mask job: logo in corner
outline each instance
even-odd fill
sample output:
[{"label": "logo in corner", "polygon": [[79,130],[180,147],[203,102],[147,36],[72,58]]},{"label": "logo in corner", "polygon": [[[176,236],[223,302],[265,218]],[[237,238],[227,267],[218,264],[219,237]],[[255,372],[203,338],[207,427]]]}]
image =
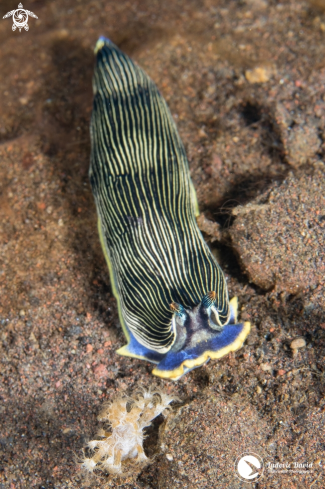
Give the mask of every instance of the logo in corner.
[{"label": "logo in corner", "polygon": [[237,477],[241,480],[245,482],[256,482],[263,476],[264,466],[263,459],[259,456],[251,452],[246,452],[237,457],[235,464],[235,472]]},{"label": "logo in corner", "polygon": [[14,31],[18,28],[20,33],[22,28],[23,28],[27,31],[29,30],[28,19],[29,16],[38,19],[38,17],[32,12],[28,10],[23,9],[23,5],[19,2],[18,8],[9,12],[3,16],[3,20],[12,16],[13,21],[12,30]]}]

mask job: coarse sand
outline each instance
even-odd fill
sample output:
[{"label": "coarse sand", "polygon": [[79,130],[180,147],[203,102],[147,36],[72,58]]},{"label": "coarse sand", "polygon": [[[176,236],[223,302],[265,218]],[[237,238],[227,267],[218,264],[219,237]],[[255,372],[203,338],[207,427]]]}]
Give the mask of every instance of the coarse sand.
[{"label": "coarse sand", "polygon": [[[325,117],[325,2],[292,0],[193,0],[189,1],[25,0],[24,7],[39,16],[29,19],[29,31],[12,31],[12,17],[0,20],[0,489],[80,489],[84,488],[169,489],[180,487],[191,489],[257,488],[262,489],[320,489],[324,487],[325,439],[324,361],[325,345],[324,244],[325,209],[324,200]],[[184,142],[202,216],[199,222],[205,237],[227,276],[230,297],[238,295],[240,319],[251,322],[252,330],[242,349],[193,371],[175,383],[154,378],[148,362],[118,356],[115,351],[125,344],[110,286],[109,276],[98,238],[96,213],[87,174],[90,154],[89,125],[92,103],[93,48],[100,34],[110,38],[150,74],[167,101]],[[88,477],[77,463],[82,457],[82,449],[100,428],[97,417],[104,404],[118,394],[135,392],[139,387],[163,390],[166,394],[180,398],[165,419],[159,416],[148,430],[144,449],[152,461],[148,467],[137,467],[127,479]],[[264,460],[264,473],[256,483],[244,483],[238,478],[234,462],[244,452],[253,452]],[[1,16],[16,8],[16,2],[5,0],[0,4]],[[286,472],[270,466],[277,463],[290,465]],[[295,464],[309,465],[294,471]]]}]

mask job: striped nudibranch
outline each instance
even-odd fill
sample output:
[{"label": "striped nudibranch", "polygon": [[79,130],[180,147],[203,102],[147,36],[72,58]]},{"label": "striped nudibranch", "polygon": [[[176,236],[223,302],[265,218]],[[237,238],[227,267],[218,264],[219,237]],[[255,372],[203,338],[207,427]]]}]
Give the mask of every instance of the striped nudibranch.
[{"label": "striped nudibranch", "polygon": [[195,220],[199,214],[195,191],[191,180],[185,151],[166,103],[151,79],[108,39],[101,37],[98,41],[95,50],[97,57],[93,82],[94,100],[91,122],[91,162],[89,174],[98,214],[99,235],[109,269],[113,292],[118,302],[119,317],[128,343],[117,351],[121,355],[144,359],[157,364],[153,371],[154,375],[175,380],[190,370],[201,365],[211,358],[219,358],[241,347],[250,330],[250,322],[236,324],[237,298],[229,302],[226,281],[220,268],[205,242]]}]

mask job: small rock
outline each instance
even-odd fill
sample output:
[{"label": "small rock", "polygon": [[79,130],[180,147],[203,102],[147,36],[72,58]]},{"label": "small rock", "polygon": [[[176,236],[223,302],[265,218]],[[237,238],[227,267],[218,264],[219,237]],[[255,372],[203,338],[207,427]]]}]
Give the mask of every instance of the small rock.
[{"label": "small rock", "polygon": [[[305,120],[299,120],[299,117],[293,115],[286,109],[282,103],[278,102],[275,109],[275,117],[281,137],[286,155],[287,160],[290,165],[296,167],[306,163],[309,159],[314,157],[318,152],[322,142],[318,134],[319,130],[315,118],[311,117],[306,117]],[[298,79],[295,84],[300,83]]]},{"label": "small rock", "polygon": [[86,352],[89,353],[91,353],[93,349],[93,346],[91,344],[87,344],[86,348]]},{"label": "small rock", "polygon": [[100,378],[104,377],[108,377],[109,374],[107,369],[105,365],[103,364],[98,364],[94,369],[94,373],[95,377]]},{"label": "small rock", "polygon": [[221,239],[221,231],[220,224],[207,219],[203,213],[201,213],[197,218],[197,223],[199,227],[200,230],[205,233],[210,237],[212,238],[211,241],[212,242],[216,241]]},{"label": "small rock", "polygon": [[200,128],[198,132],[199,136],[199,137],[204,138],[208,138],[208,136],[206,132],[205,132],[203,128]]},{"label": "small rock", "polygon": [[295,350],[300,348],[304,348],[306,346],[306,342],[305,339],[300,337],[301,338],[296,338],[292,341],[290,345],[291,349]]},{"label": "small rock", "polygon": [[168,461],[172,461],[173,460],[173,456],[172,455],[168,453],[167,455],[166,453],[166,457]]},{"label": "small rock", "polygon": [[273,70],[269,67],[256,67],[251,70],[246,70],[245,72],[245,76],[248,82],[253,84],[254,83],[264,83],[270,80],[272,73]]},{"label": "small rock", "polygon": [[22,105],[26,105],[27,104],[29,100],[28,97],[21,97],[20,96],[19,101]]},{"label": "small rock", "polygon": [[266,371],[264,372],[270,371],[272,370],[272,366],[270,364],[266,363],[262,363],[261,365],[260,363],[260,368],[264,371]]},{"label": "small rock", "polygon": [[73,336],[77,336],[81,334],[82,332],[82,327],[81,327],[77,325],[74,325],[70,327],[67,332],[67,335],[73,337]]},{"label": "small rock", "polygon": [[285,144],[288,154],[288,161],[294,166],[304,164],[317,153],[321,145],[321,141],[318,135],[318,128],[310,123],[306,123],[306,124],[293,127],[289,133],[287,139],[285,140]]},{"label": "small rock", "polygon": [[58,39],[63,40],[61,39],[65,39],[69,36],[69,32],[68,30],[63,28],[64,29],[61,29],[55,32],[56,35]]},{"label": "small rock", "polygon": [[39,349],[39,344],[33,332],[31,332],[29,338],[29,339],[31,343],[31,347],[34,349]]},{"label": "small rock", "polygon": [[218,172],[221,170],[222,166],[223,165],[222,160],[218,154],[213,154],[212,159],[212,166],[216,172],[217,177],[218,176]]}]

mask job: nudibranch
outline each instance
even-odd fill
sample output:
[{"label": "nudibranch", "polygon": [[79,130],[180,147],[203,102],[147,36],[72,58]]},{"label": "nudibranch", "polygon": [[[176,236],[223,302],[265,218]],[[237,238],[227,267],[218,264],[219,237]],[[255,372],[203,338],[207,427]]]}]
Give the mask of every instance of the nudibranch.
[{"label": "nudibranch", "polygon": [[100,37],[94,50],[97,56],[93,82],[94,99],[91,121],[91,161],[89,175],[98,215],[98,226],[101,243],[109,269],[112,289],[118,304],[119,318],[128,343],[116,352],[122,355],[147,360],[156,364],[152,373],[160,377],[176,380],[192,369],[202,365],[210,359],[217,359],[241,347],[250,330],[250,322],[237,323],[237,298],[229,301],[226,281],[221,269],[209,249],[196,223],[196,218],[199,214],[195,190],[190,177],[187,158],[175,124],[164,99],[153,82],[141,68],[108,39]]}]

